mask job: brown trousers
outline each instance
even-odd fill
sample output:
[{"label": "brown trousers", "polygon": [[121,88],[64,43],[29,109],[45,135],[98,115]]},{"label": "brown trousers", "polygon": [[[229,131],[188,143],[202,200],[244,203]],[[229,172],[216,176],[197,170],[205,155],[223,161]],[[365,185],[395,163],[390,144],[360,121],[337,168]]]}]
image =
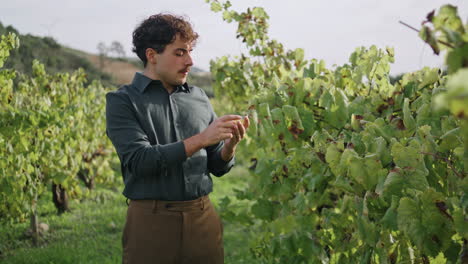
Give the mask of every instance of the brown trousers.
[{"label": "brown trousers", "polygon": [[224,264],[223,233],[223,227],[220,219],[208,197],[205,196],[191,201],[168,201],[146,200],[132,200],[129,205],[122,239],[123,245],[123,264],[195,264],[199,263],[208,264]]}]

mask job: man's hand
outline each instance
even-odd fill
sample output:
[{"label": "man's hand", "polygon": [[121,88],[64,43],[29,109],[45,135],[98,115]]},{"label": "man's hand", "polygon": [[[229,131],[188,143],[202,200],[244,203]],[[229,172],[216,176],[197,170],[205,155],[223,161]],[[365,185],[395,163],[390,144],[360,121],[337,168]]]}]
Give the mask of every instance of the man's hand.
[{"label": "man's hand", "polygon": [[237,115],[225,115],[213,121],[203,132],[185,140],[184,139],[185,150],[188,158],[189,157],[202,148],[216,144],[223,140],[225,144],[221,154],[222,159],[226,161],[230,160],[234,154],[235,148],[241,139],[244,137],[245,131],[248,127],[250,123],[248,117],[244,117]]},{"label": "man's hand", "polygon": [[244,137],[246,129],[250,126],[250,122],[247,116],[246,116],[242,118],[242,121],[238,120],[231,121],[234,123],[231,129],[232,137],[225,139],[224,143],[224,148],[222,149],[221,156],[223,160],[228,161],[234,156],[235,150],[237,145]]},{"label": "man's hand", "polygon": [[204,147],[213,145],[218,143],[223,140],[231,138],[234,136],[234,131],[235,123],[242,119],[242,117],[237,115],[225,115],[215,120],[200,134]]}]

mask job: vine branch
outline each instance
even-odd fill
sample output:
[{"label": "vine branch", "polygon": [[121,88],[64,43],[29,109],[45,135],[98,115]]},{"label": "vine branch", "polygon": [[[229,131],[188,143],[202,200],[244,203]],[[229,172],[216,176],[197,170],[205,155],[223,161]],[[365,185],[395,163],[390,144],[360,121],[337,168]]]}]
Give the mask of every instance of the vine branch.
[{"label": "vine branch", "polygon": [[[421,31],[417,29],[402,21],[399,21],[399,23],[419,33]],[[456,47],[452,46],[450,43],[440,40],[438,40],[436,41],[444,45],[453,49]]]},{"label": "vine branch", "polygon": [[420,152],[421,154],[433,156],[434,158],[445,161],[450,168],[459,178],[463,179],[465,174],[464,172],[458,172],[453,165],[453,164],[447,157],[443,157],[437,154],[433,153],[424,152]]}]

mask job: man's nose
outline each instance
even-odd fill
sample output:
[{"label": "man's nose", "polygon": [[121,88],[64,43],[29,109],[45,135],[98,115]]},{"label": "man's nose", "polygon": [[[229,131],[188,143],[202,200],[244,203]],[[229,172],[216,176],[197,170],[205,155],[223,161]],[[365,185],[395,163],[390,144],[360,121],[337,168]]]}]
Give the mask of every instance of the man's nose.
[{"label": "man's nose", "polygon": [[192,54],[188,54],[186,60],[186,65],[192,66],[193,64],[193,59],[191,55]]}]

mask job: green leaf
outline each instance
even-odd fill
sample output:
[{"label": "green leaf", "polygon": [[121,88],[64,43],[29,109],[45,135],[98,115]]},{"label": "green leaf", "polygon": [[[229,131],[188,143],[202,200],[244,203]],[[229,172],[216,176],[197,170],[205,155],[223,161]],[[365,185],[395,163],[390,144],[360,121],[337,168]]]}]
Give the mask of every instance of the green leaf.
[{"label": "green leaf", "polygon": [[273,205],[270,201],[263,199],[259,199],[251,208],[252,213],[257,217],[263,220],[273,220],[274,214],[274,210]]},{"label": "green leaf", "polygon": [[343,167],[340,161],[341,161],[341,155],[342,155],[336,144],[330,144],[327,149],[326,152],[325,158],[333,173],[337,176],[338,176],[342,175],[345,171],[345,167]]},{"label": "green leaf", "polygon": [[264,18],[268,19],[269,17],[268,15],[262,7],[255,7],[252,9],[252,13],[255,17],[260,18]]},{"label": "green leaf", "polygon": [[415,119],[414,118],[409,107],[409,99],[407,98],[404,99],[403,112],[403,120],[405,127],[411,134],[415,131],[416,125]]},{"label": "green leaf", "polygon": [[403,175],[400,170],[396,169],[394,169],[388,174],[384,184],[383,193],[386,196],[390,197],[395,196],[400,197],[402,192],[405,185],[405,179]]},{"label": "green leaf", "polygon": [[259,128],[260,130],[261,136],[270,136],[272,132],[273,127],[271,115],[269,105],[268,103],[261,103],[258,107]]},{"label": "green leaf", "polygon": [[388,146],[387,143],[384,138],[380,137],[374,139],[373,143],[375,146],[375,152],[378,156],[380,160],[382,165],[385,166],[391,162],[392,160],[391,154],[388,150]]},{"label": "green leaf", "polygon": [[438,151],[442,152],[446,152],[450,151],[454,149],[462,144],[462,142],[460,138],[460,127],[456,128],[446,132],[445,134],[440,137],[440,142],[438,147]]},{"label": "green leaf", "polygon": [[302,124],[302,121],[300,117],[296,107],[288,105],[283,105],[282,109],[284,115],[285,121],[287,128],[291,134],[292,134],[295,139],[298,139],[299,135],[303,133],[304,132],[304,128]]},{"label": "green leaf", "polygon": [[365,171],[361,173],[365,176],[362,183],[362,185],[368,190],[374,190],[376,186],[380,179],[384,180],[386,176],[388,172],[388,171],[382,167],[382,163],[377,155],[369,155],[364,158],[364,165]]},{"label": "green leaf", "polygon": [[360,236],[366,243],[367,245],[371,247],[375,247],[376,243],[377,243],[378,239],[377,227],[376,227],[375,223],[371,222],[367,219],[361,216],[357,218],[357,225]]},{"label": "green leaf", "polygon": [[404,170],[397,167],[388,174],[385,180],[383,188],[383,193],[386,197],[390,197],[393,195],[401,197],[406,189],[412,189],[421,191],[425,191],[429,186],[426,177],[425,173],[419,170]]},{"label": "green leaf", "polygon": [[451,74],[456,73],[458,70],[468,66],[468,43],[464,43],[464,44],[449,51],[446,57],[446,63],[448,67],[448,72]]},{"label": "green leaf", "polygon": [[322,94],[319,99],[319,106],[320,106],[327,109],[330,108],[331,104],[334,102],[334,98],[333,97],[328,90],[324,90]]},{"label": "green leaf", "polygon": [[439,45],[437,41],[437,38],[433,31],[428,27],[427,26],[423,26],[419,33],[419,35],[423,41],[424,41],[429,44],[432,49],[434,53],[438,55],[440,53],[440,49]]},{"label": "green leaf", "polygon": [[365,128],[366,131],[370,133],[375,137],[383,137],[389,144],[393,136],[388,132],[392,132],[391,131],[387,125],[386,127],[382,118],[377,118],[374,122],[370,122],[366,123]]},{"label": "green leaf", "polygon": [[440,8],[438,13],[432,20],[433,25],[437,29],[442,29],[446,27],[461,34],[465,33],[465,30],[462,22],[459,16],[458,17],[457,7],[452,5],[445,5]]},{"label": "green leaf", "polygon": [[225,10],[223,13],[223,20],[227,21],[228,23],[232,22],[232,15],[231,11]]},{"label": "green leaf", "polygon": [[219,12],[223,10],[221,3],[217,2],[218,1],[214,1],[212,2],[211,3],[211,10],[214,12]]},{"label": "green leaf", "polygon": [[435,234],[443,236],[442,232],[443,233],[452,233],[452,228],[450,223],[451,219],[448,213],[446,206],[446,201],[444,201],[444,195],[435,191],[431,188],[422,193],[420,198],[421,202],[421,207],[422,211],[421,218],[421,223],[425,228],[427,233],[431,234]]},{"label": "green leaf", "polygon": [[380,221],[384,227],[390,230],[397,230],[398,226],[397,219],[397,210],[399,203],[399,199],[396,195],[392,195],[391,201],[391,205],[387,210],[384,216],[383,217]]},{"label": "green leaf", "polygon": [[468,69],[461,69],[448,80],[447,85],[447,92],[444,96],[445,102],[436,101],[440,104],[438,105],[443,104],[449,108],[452,114],[460,118],[464,118],[468,117]]},{"label": "green leaf", "polygon": [[455,229],[459,235],[465,239],[468,239],[468,221],[466,217],[466,214],[459,208],[458,208],[454,210],[453,216]]},{"label": "green leaf", "polygon": [[439,255],[433,260],[431,260],[430,264],[445,264],[447,263],[447,259],[445,258],[443,253],[439,253]]},{"label": "green leaf", "polygon": [[409,145],[405,147],[401,143],[397,142],[392,145],[391,150],[391,154],[396,165],[401,168],[406,169],[418,169],[427,174],[427,170],[425,166],[424,160],[424,156],[421,152],[421,147],[420,143],[415,140],[411,140]]},{"label": "green leaf", "polygon": [[[462,248],[460,244],[452,240],[450,243],[450,244],[447,249],[443,252],[443,254],[447,260],[446,262],[442,262],[445,263],[456,263],[459,257],[459,252],[460,252]],[[441,255],[440,253],[439,255]]]},{"label": "green leaf", "polygon": [[404,232],[418,247],[421,247],[424,243],[426,237],[424,227],[421,223],[421,211],[417,202],[407,197],[400,198],[399,206],[397,210],[398,216],[398,228]]},{"label": "green leaf", "polygon": [[281,108],[275,108],[270,111],[273,125],[273,129],[275,137],[276,139],[281,134],[283,134],[283,137],[286,130],[286,124],[284,116]]},{"label": "green leaf", "polygon": [[247,133],[249,136],[256,137],[258,134],[258,117],[257,113],[255,109],[250,109],[248,113],[249,120],[250,122],[250,126],[248,130],[247,129]]},{"label": "green leaf", "polygon": [[300,48],[299,48],[294,51],[295,56],[295,60],[298,64],[302,62],[304,58],[304,50]]}]

